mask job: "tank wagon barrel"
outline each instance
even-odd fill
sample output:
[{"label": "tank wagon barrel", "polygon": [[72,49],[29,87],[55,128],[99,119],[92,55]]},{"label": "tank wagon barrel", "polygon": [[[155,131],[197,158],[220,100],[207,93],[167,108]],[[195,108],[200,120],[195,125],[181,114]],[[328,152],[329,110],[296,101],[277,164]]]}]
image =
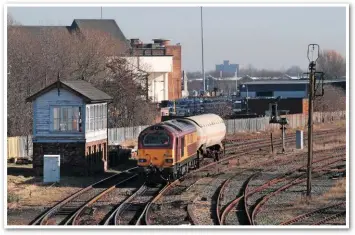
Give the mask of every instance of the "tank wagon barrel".
[{"label": "tank wagon barrel", "polygon": [[182,118],[188,121],[196,127],[197,131],[197,141],[198,149],[202,150],[205,155],[206,149],[214,147],[223,149],[222,142],[226,135],[226,126],[224,120],[219,116],[215,114],[204,114],[202,115],[193,116]]}]

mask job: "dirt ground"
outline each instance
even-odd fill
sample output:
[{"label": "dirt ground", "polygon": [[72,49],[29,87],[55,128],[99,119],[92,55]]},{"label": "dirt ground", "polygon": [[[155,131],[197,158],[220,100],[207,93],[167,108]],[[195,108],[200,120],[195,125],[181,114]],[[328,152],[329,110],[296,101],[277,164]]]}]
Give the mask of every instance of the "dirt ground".
[{"label": "dirt ground", "polygon": [[125,165],[110,169],[106,173],[88,177],[79,177],[61,176],[60,183],[43,183],[42,177],[35,177],[32,167],[32,164],[23,165],[19,165],[11,163],[7,163],[7,195],[8,225],[27,225],[38,216],[49,208],[53,206],[60,201],[85,187],[111,175],[133,166],[133,161],[132,161]]}]

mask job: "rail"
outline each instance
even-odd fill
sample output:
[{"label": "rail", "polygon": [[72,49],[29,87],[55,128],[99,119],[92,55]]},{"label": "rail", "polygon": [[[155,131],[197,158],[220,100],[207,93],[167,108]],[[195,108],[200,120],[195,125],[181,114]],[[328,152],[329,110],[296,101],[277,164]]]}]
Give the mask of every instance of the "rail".
[{"label": "rail", "polygon": [[57,211],[62,207],[74,199],[94,188],[96,186],[104,182],[106,182],[113,179],[113,178],[118,176],[124,173],[126,173],[132,170],[137,169],[137,167],[134,167],[120,173],[115,174],[99,181],[86,187],[87,188],[82,189],[66,198],[59,202],[48,210],[42,214],[36,219],[32,222],[31,221],[30,225],[44,225],[48,221],[49,217]]}]

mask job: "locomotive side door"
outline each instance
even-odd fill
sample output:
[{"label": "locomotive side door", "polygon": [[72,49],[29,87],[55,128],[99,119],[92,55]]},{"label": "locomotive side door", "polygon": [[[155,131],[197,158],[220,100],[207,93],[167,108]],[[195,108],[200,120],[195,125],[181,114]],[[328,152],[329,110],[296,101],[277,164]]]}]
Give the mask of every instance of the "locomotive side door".
[{"label": "locomotive side door", "polygon": [[185,136],[181,137],[180,146],[181,154],[181,158],[184,158],[185,152],[184,153],[185,141],[185,137],[183,137]]},{"label": "locomotive side door", "polygon": [[181,156],[181,151],[180,153],[181,147],[180,138],[176,137],[178,138],[175,138],[175,148],[176,162],[178,162],[180,160]]}]

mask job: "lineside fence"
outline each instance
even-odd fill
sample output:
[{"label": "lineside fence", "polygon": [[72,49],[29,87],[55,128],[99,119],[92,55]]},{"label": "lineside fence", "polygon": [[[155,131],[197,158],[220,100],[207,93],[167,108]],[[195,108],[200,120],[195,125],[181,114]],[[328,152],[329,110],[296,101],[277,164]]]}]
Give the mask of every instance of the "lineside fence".
[{"label": "lineside fence", "polygon": [[[269,117],[263,117],[259,118],[239,119],[233,119],[225,120],[227,130],[227,134],[233,134],[243,132],[257,132],[279,130],[280,126],[277,124],[269,124]],[[21,157],[32,156],[33,149],[32,144],[32,137],[21,136],[17,137],[7,137],[7,158],[17,158]],[[133,127],[108,128],[108,145],[119,145],[125,141],[137,139],[141,131],[149,126],[137,126]],[[314,112],[313,117],[314,123],[326,123],[346,119],[346,111],[338,111],[336,112]],[[288,128],[301,128],[307,126],[308,119],[308,115],[300,114],[293,114],[291,115],[286,115],[289,122]]]},{"label": "lineside fence", "polygon": [[23,157],[32,156],[33,155],[33,151],[32,136],[19,136],[15,137],[7,137],[7,159],[14,158],[19,158]]},{"label": "lineside fence", "polygon": [[[232,134],[240,132],[252,132],[271,131],[280,129],[280,124],[269,124],[269,117],[260,117],[262,118],[239,119],[225,120],[226,125],[228,134]],[[326,123],[339,120],[345,120],[346,116],[346,111],[338,111],[336,112],[315,112],[313,115],[313,120],[315,124],[320,123]],[[286,115],[288,122],[287,128],[299,128],[306,127],[308,123],[308,115],[300,114],[293,114],[291,115]]]}]

